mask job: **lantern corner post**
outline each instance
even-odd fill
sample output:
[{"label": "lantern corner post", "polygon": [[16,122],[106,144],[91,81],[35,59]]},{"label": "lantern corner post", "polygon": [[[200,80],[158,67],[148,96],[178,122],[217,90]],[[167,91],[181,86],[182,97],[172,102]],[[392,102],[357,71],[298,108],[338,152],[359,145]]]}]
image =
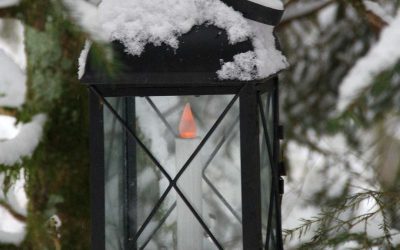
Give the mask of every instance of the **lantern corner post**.
[{"label": "lantern corner post", "polygon": [[273,140],[273,168],[275,168],[274,175],[273,179],[275,179],[274,183],[279,194],[275,195],[275,201],[274,201],[276,212],[277,238],[277,246],[278,250],[283,250],[282,224],[281,205],[282,207],[282,198],[284,191],[284,181],[281,175],[280,166],[280,140],[283,138],[279,138],[280,130],[280,116],[279,109],[280,111],[279,102],[279,79],[277,75],[274,79],[273,96],[273,135],[274,133]]},{"label": "lantern corner post", "polygon": [[[124,222],[125,249],[137,250],[137,243],[133,240],[137,231],[138,226],[137,223],[137,206],[138,202],[137,185],[137,167],[136,142],[134,138],[129,134],[129,131],[125,130],[125,136],[126,140],[125,145],[125,155],[124,176],[125,179],[124,184],[124,204],[123,208],[124,210],[123,214]],[[136,111],[135,96],[130,97],[125,97],[125,116],[127,123],[134,132],[136,125]]]},{"label": "lantern corner post", "polygon": [[90,183],[91,205],[91,231],[92,229],[91,246],[92,250],[105,250],[105,195],[104,156],[104,140],[103,109],[103,105],[100,99],[97,95],[91,88],[88,88],[89,92],[90,130],[90,162],[91,160],[90,169]]},{"label": "lantern corner post", "polygon": [[242,192],[242,208],[243,242],[243,249],[262,249],[263,242],[262,241],[261,218],[261,195],[260,164],[259,133],[259,125],[257,91],[256,86],[252,84],[245,83],[243,89],[240,94],[240,133],[241,155],[241,170]]}]

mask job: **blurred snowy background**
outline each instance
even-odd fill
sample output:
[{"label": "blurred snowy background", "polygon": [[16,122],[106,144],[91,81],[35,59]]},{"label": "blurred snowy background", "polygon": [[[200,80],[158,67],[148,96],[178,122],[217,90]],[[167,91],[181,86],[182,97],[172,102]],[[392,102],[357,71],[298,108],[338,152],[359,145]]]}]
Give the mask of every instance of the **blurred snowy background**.
[{"label": "blurred snowy background", "polygon": [[[286,191],[283,200],[283,224],[286,249],[400,249],[400,19],[400,0],[285,0],[286,13],[277,31],[284,52],[291,66],[281,76],[281,120],[285,127],[284,156],[287,163]],[[99,39],[97,6],[101,1],[68,0],[60,1],[0,0],[0,249],[60,249],[88,249],[89,240],[87,132],[86,92],[77,79],[78,57],[87,37]]]}]

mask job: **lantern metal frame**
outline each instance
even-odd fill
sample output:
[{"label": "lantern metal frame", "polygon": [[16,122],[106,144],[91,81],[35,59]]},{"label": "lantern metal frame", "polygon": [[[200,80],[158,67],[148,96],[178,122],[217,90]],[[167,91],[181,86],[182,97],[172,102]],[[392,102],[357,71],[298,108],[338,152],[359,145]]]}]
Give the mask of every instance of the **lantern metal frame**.
[{"label": "lantern metal frame", "polygon": [[[216,72],[221,66],[221,61],[232,61],[234,56],[254,49],[251,41],[247,40],[234,44],[230,44],[226,32],[211,25],[194,26],[190,31],[179,38],[180,45],[177,52],[165,45],[158,46],[146,45],[145,52],[140,58],[124,53],[124,46],[119,43],[113,43],[113,50],[123,66],[114,78],[97,69],[89,62],[86,66],[85,73],[81,81],[86,84],[89,90],[91,174],[92,250],[105,250],[105,172],[104,109],[108,109],[121,124],[125,131],[125,152],[132,152],[138,147],[142,148],[161,172],[169,181],[169,186],[144,222],[145,227],[170,190],[174,189],[191,211],[218,249],[224,249],[175,183],[180,177],[217,127],[235,102],[239,102],[241,173],[241,187],[242,215],[237,214],[209,179],[205,173],[209,163],[225,142],[227,135],[216,145],[209,159],[203,167],[202,177],[205,182],[237,220],[241,222],[243,235],[243,250],[264,249],[283,249],[281,221],[281,198],[283,191],[281,175],[282,171],[279,161],[281,132],[279,124],[279,115],[278,78],[276,74],[266,79],[254,81],[241,81],[237,80],[221,81],[216,77]],[[135,112],[135,102],[130,98],[125,98],[125,109],[122,117],[107,100],[107,97],[145,97],[166,127],[174,134],[173,130],[152,101],[150,96],[183,96],[185,95],[234,95],[232,99],[176,176],[172,178],[136,134],[134,130]],[[136,155],[125,153],[126,161],[123,173],[126,179],[124,188],[124,249],[144,249],[149,240],[145,239],[143,246],[136,246],[136,240],[143,229],[143,224],[138,231],[135,219],[129,218],[129,211],[136,211],[137,200],[128,198],[135,197],[136,183],[128,183],[136,177],[136,172],[125,166],[136,162]],[[251,1],[221,0],[226,4],[241,12],[245,18],[272,26],[278,25],[284,11],[270,8]],[[260,140],[263,135],[271,173],[271,188],[269,196],[268,219],[267,232],[264,240],[262,233],[261,175]],[[269,93],[268,105],[272,105],[272,130],[268,127],[266,114],[263,105],[261,96],[265,93]],[[176,205],[172,204],[154,229],[154,233],[161,227]],[[279,47],[277,40],[275,46]]]},{"label": "lantern metal frame", "polygon": [[[89,84],[90,118],[91,178],[92,228],[92,249],[105,249],[105,176],[103,120],[103,110],[104,106],[120,121],[131,140],[127,140],[127,148],[140,147],[144,150],[170,182],[166,192],[162,196],[145,223],[149,221],[169,191],[173,188],[181,197],[218,248],[224,249],[176,185],[178,179],[218,125],[235,101],[239,99],[240,111],[241,175],[242,185],[242,205],[243,249],[261,249],[264,242],[265,248],[269,250],[272,220],[275,220],[276,235],[274,246],[278,249],[283,249],[282,245],[280,204],[282,191],[280,185],[279,143],[278,77],[274,77],[260,81],[248,82],[238,81],[224,82],[218,85],[202,84],[174,84],[170,86],[155,84]],[[170,177],[163,167],[141,141],[130,126],[113,108],[105,97],[149,96],[212,95],[221,95],[231,93],[234,97],[186,163],[175,178]],[[270,207],[268,213],[268,231],[265,239],[262,239],[261,226],[260,145],[260,129],[262,129],[267,146],[272,175],[272,182],[270,200]],[[273,113],[273,134],[269,135],[260,95],[266,92],[271,92]],[[126,224],[126,249],[136,249],[132,235],[136,235],[136,239],[143,230],[135,232],[134,225]],[[134,114],[134,110],[127,109],[128,116]],[[133,174],[126,170],[127,177]],[[166,214],[168,214],[175,208],[171,207]],[[129,189],[126,189],[126,195],[129,196]],[[125,204],[126,209],[129,210],[129,204]],[[269,142],[272,135],[272,146]],[[136,157],[130,154],[126,157]]]}]

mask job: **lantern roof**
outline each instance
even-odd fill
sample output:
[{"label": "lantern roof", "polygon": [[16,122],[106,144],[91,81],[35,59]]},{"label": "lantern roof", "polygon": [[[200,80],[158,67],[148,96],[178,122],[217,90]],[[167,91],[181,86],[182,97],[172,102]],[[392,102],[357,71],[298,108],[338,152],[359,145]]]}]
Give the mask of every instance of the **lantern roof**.
[{"label": "lantern roof", "polygon": [[221,0],[224,4],[233,8],[229,11],[239,10],[243,17],[239,17],[251,28],[251,35],[232,41],[232,24],[218,25],[218,22],[208,22],[193,25],[187,32],[177,36],[177,47],[172,46],[166,42],[147,43],[140,49],[140,53],[132,53],[126,41],[130,42],[137,38],[116,40],[111,43],[113,57],[117,62],[112,75],[101,69],[96,61],[96,52],[92,48],[88,53],[88,59],[84,66],[85,71],[80,81],[86,84],[151,84],[158,85],[203,84],[222,84],[229,81],[257,81],[268,78],[287,66],[286,60],[276,46],[276,40],[273,34],[273,27],[280,22],[283,11],[278,4],[272,4],[273,8],[261,3],[273,3],[277,0]]}]

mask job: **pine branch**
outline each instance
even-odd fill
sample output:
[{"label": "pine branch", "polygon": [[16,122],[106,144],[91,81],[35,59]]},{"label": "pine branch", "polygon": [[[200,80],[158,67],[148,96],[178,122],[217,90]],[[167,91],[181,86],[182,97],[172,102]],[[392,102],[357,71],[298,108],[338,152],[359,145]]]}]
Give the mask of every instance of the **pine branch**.
[{"label": "pine branch", "polygon": [[[383,238],[390,249],[394,249],[392,242],[392,235],[390,232],[390,221],[385,210],[391,205],[400,203],[400,199],[397,192],[380,192],[369,190],[368,191],[356,194],[347,198],[337,207],[332,207],[326,210],[324,210],[317,216],[310,219],[303,219],[301,220],[303,224],[295,228],[287,230],[284,230],[284,241],[292,239],[296,234],[299,239],[312,229],[312,226],[316,225],[315,234],[310,241],[303,244],[303,247],[309,247],[324,244],[328,244],[328,240],[333,244],[341,243],[341,241],[335,238],[339,237],[337,233],[343,229],[347,231],[359,224],[364,223],[365,232],[369,220],[378,215],[382,215],[383,221],[380,227],[384,234]],[[340,219],[340,215],[347,211],[355,211],[361,202],[371,198],[373,198],[376,202],[376,209],[373,211],[356,216],[344,220]],[[389,198],[394,204],[385,204],[382,198]],[[337,236],[330,236],[333,232]],[[344,235],[340,234],[342,238]]]}]

